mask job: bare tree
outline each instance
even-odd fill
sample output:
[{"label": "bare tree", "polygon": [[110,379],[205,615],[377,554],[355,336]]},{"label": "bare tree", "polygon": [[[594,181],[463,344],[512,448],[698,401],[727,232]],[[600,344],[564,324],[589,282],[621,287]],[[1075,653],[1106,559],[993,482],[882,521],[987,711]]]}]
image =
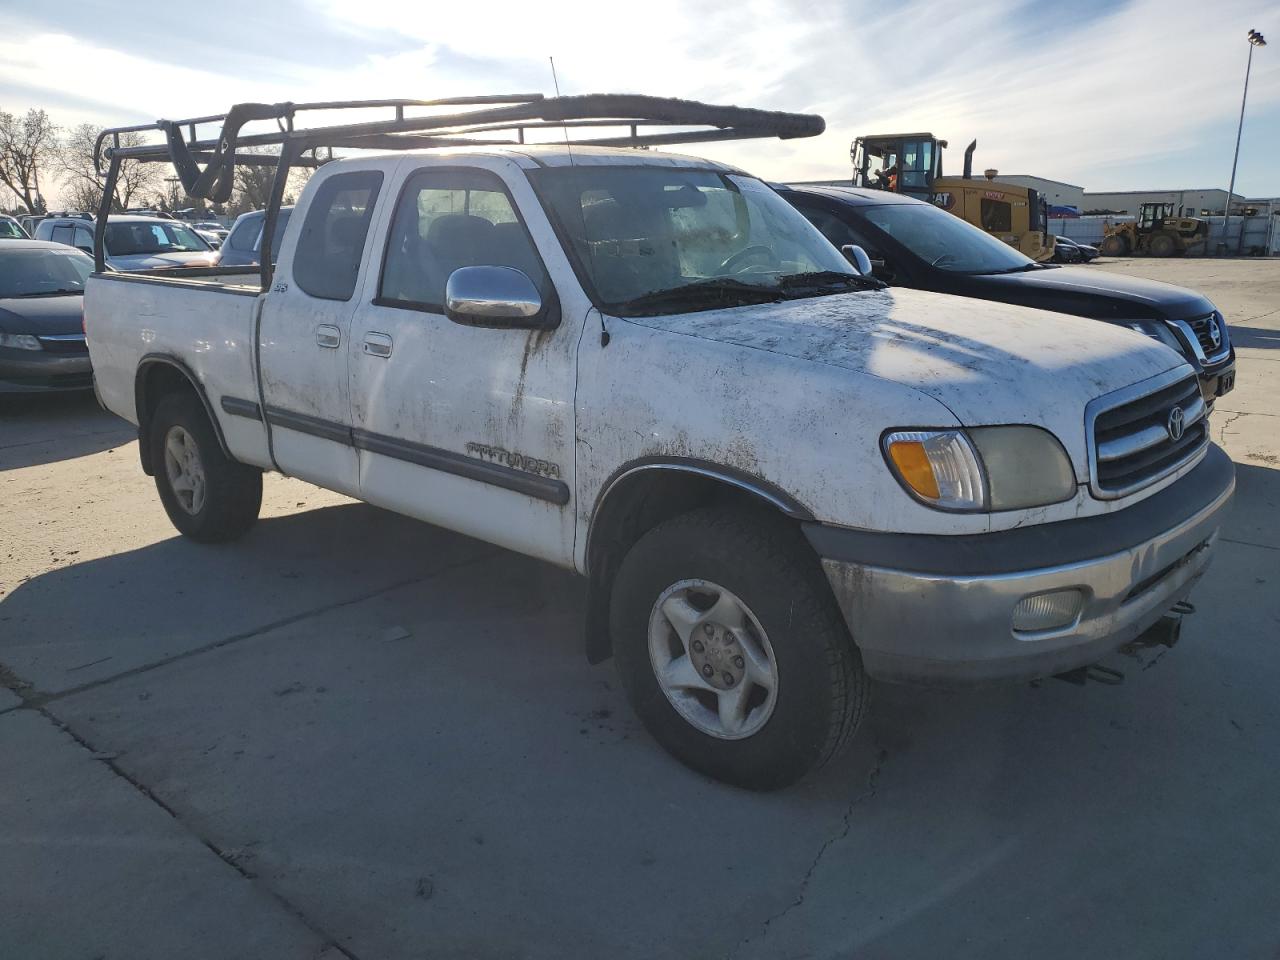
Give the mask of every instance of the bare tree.
[{"label": "bare tree", "polygon": [[0,110],[0,181],[18,197],[30,213],[42,213],[46,205],[40,193],[40,173],[53,163],[57,145],[57,129],[45,111],[32,108],[21,117]]},{"label": "bare tree", "polygon": [[[99,176],[94,164],[94,146],[102,128],[86,123],[72,128],[59,144],[57,164],[67,203],[79,209],[92,212],[98,209],[105,184],[105,176]],[[116,185],[114,209],[121,210],[129,208],[146,193],[158,187],[163,165],[125,158],[121,163]],[[120,135],[120,145],[124,147],[140,146],[145,142],[139,132],[127,132]]]},{"label": "bare tree", "polygon": [[[264,209],[270,200],[276,169],[274,165],[261,166],[245,164],[236,164],[234,172],[234,192],[227,209],[230,214],[236,215],[250,211]],[[290,172],[283,199],[285,205],[292,204],[294,198],[309,179],[313,169],[308,167],[293,167]],[[246,150],[241,151],[273,155],[267,150]]]}]

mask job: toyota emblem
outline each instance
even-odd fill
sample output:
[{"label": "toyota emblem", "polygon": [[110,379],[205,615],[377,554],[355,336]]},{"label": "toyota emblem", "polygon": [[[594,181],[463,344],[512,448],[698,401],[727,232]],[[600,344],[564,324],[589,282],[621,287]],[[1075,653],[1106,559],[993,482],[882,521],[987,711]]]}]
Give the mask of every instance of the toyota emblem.
[{"label": "toyota emblem", "polygon": [[1185,427],[1184,420],[1184,412],[1181,407],[1175,406],[1169,413],[1167,424],[1167,431],[1169,436],[1172,441],[1177,442],[1183,435]]},{"label": "toyota emblem", "polygon": [[1216,316],[1210,316],[1208,320],[1207,328],[1211,343],[1215,350],[1221,345],[1222,335],[1219,323]]}]

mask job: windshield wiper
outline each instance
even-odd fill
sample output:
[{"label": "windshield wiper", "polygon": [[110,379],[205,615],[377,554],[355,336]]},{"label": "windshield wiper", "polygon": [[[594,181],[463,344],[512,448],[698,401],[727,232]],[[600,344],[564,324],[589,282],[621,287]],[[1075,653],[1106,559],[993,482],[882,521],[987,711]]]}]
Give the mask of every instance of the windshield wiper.
[{"label": "windshield wiper", "polygon": [[35,298],[79,294],[83,294],[85,290],[81,289],[62,289],[47,291],[41,291],[15,295],[17,299]]},{"label": "windshield wiper", "polygon": [[[831,287],[837,286],[845,290],[854,289],[882,289],[887,285],[878,279],[858,274],[827,270],[786,275],[780,278],[779,286],[790,294],[800,289]],[[840,292],[840,289],[829,289],[825,292]]]},{"label": "windshield wiper", "polygon": [[776,302],[785,298],[781,287],[747,283],[731,278],[710,278],[675,287],[654,291],[617,303],[607,304],[608,309],[622,315],[643,315],[648,311],[663,307],[680,306],[730,306],[745,303],[757,303]]}]

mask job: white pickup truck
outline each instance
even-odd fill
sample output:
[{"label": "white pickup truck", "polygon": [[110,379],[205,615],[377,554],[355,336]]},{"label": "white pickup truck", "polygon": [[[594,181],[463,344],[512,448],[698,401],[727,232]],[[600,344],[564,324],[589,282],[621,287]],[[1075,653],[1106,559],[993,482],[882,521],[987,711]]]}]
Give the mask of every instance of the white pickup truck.
[{"label": "white pickup truck", "polygon": [[1030,680],[1085,666],[1140,636],[1183,600],[1205,568],[1235,482],[1231,462],[1212,443],[1195,373],[1178,354],[1142,335],[1095,322],[990,302],[892,288],[862,276],[817,230],[759,179],[720,163],[650,151],[521,146],[403,152],[324,163],[311,178],[290,219],[267,293],[256,277],[94,274],[84,297],[88,342],[102,403],[138,426],[141,457],[176,528],[199,542],[240,537],[258,517],[263,471],[274,470],[577,571],[589,579],[586,643],[592,660],[613,656],[634,709],[658,741],[691,768],[757,789],[787,785],[830,758],[855,729],[867,701],[867,678],[929,682]]}]

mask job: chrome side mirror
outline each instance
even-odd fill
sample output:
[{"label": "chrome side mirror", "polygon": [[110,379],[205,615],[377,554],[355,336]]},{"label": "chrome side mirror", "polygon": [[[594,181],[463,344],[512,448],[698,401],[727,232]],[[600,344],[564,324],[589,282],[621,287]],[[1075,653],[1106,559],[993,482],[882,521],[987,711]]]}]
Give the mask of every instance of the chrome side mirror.
[{"label": "chrome side mirror", "polygon": [[841,252],[862,276],[868,277],[872,276],[872,262],[865,250],[860,245],[846,244],[841,247]]},{"label": "chrome side mirror", "polygon": [[466,325],[507,328],[542,328],[547,326],[548,315],[535,284],[524,272],[508,266],[480,265],[455,269],[448,278],[445,290],[445,314],[451,321]]}]

